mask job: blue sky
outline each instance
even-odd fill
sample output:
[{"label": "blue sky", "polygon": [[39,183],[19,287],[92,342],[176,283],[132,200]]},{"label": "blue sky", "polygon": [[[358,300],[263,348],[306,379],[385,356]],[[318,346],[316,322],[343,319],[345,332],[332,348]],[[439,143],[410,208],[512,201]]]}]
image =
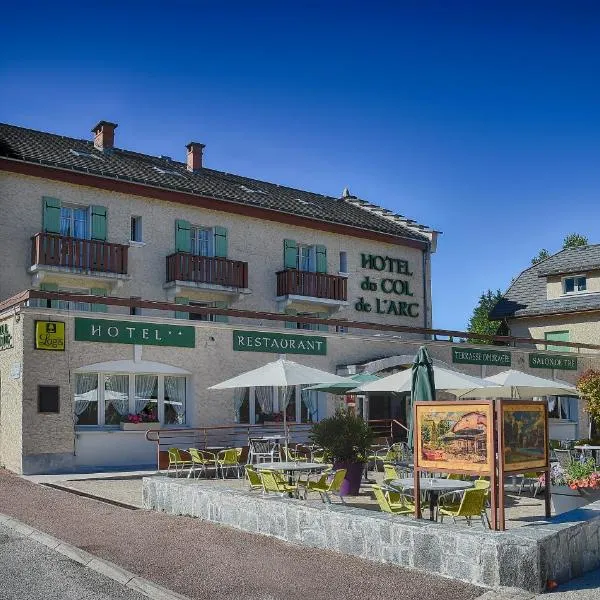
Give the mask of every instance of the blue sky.
[{"label": "blue sky", "polygon": [[0,26],[0,120],[80,138],[90,137],[89,129],[100,119],[118,121],[117,146],[182,159],[189,140],[205,142],[207,166],[336,196],[348,185],[352,193],[443,231],[433,263],[434,327],[463,329],[481,291],[505,288],[542,246],[556,252],[566,234],[576,231],[599,243],[600,137],[600,6],[596,2],[518,1],[311,2],[226,1],[26,2],[5,5]]}]

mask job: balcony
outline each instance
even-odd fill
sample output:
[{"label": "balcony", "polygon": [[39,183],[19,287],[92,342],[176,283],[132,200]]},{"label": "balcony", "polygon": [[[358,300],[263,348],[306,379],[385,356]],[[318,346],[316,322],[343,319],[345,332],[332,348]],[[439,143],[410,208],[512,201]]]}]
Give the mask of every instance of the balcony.
[{"label": "balcony", "polygon": [[302,302],[311,302],[317,304],[342,306],[347,303],[347,278],[343,276],[289,269],[277,273],[277,294],[278,300],[285,299],[289,301],[294,300]]},{"label": "balcony", "polygon": [[182,287],[208,291],[220,292],[227,295],[243,293],[248,293],[248,263],[219,257],[198,256],[187,253],[179,252],[166,257],[166,281],[165,288]]},{"label": "balcony", "polygon": [[50,233],[41,232],[32,237],[31,265],[28,271],[35,274],[46,272],[62,272],[89,275],[94,275],[101,279],[107,278],[127,279],[128,261],[128,246],[104,241],[73,238]]}]

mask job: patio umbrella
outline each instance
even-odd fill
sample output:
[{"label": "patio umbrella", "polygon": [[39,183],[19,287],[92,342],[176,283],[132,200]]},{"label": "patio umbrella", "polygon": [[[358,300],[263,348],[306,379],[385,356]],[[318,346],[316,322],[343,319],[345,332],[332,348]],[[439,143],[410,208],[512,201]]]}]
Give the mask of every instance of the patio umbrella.
[{"label": "patio umbrella", "polygon": [[[309,385],[321,383],[333,384],[348,382],[345,378],[291,361],[282,358],[212,386],[207,389],[223,389],[274,386],[284,388],[297,385]],[[286,414],[287,404],[283,409],[283,416],[286,450],[286,457],[288,439]],[[284,400],[288,395],[284,394]]]},{"label": "patio umbrella", "polygon": [[323,384],[314,385],[304,389],[323,392],[340,395],[343,395],[348,393],[357,394],[362,392],[354,391],[354,389],[358,384],[369,383],[380,379],[378,376],[367,373],[363,373],[344,378],[345,383]]},{"label": "patio umbrella", "polygon": [[421,346],[414,360],[411,370],[411,393],[408,414],[408,447],[413,448],[414,428],[412,411],[412,407],[415,401],[430,401],[435,399],[435,381],[434,370],[432,360],[426,348]]},{"label": "patio umbrella", "polygon": [[550,380],[516,370],[508,370],[484,379],[492,386],[462,395],[465,397],[475,397],[479,398],[500,397],[521,399],[542,396],[580,396],[577,388],[566,382],[558,380]]}]

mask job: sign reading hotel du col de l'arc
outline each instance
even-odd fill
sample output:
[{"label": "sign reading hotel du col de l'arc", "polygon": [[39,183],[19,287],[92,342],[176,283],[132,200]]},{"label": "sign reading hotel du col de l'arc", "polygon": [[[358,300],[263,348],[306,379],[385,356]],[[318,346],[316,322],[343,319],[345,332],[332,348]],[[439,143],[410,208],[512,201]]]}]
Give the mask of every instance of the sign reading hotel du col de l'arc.
[{"label": "sign reading hotel du col de l'arc", "polygon": [[75,318],[75,340],[80,341],[145,345],[170,346],[189,348],[195,348],[195,328],[191,326],[182,326],[141,322],[123,321],[104,319]]},{"label": "sign reading hotel du col de l'arc", "polygon": [[360,285],[362,291],[379,294],[375,297],[367,296],[361,296],[354,304],[354,309],[359,312],[413,318],[419,317],[419,303],[413,300],[412,279],[413,273],[410,269],[407,260],[385,256],[361,253],[361,268],[381,273],[381,278],[374,279],[374,274],[366,274]]},{"label": "sign reading hotel du col de l'arc", "polygon": [[325,337],[319,336],[274,333],[255,331],[233,330],[233,351],[244,351],[289,354],[320,355],[326,355],[327,349],[327,341]]}]

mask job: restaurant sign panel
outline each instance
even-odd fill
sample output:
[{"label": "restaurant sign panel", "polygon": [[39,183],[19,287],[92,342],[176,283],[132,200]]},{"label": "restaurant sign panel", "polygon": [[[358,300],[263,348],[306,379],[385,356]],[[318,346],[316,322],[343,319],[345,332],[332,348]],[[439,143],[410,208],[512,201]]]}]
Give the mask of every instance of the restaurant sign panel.
[{"label": "restaurant sign panel", "polygon": [[490,365],[499,366],[511,366],[511,352],[491,350],[467,349],[452,347],[452,362],[462,364]]},{"label": "restaurant sign panel", "polygon": [[273,333],[254,331],[233,330],[233,351],[261,352],[287,354],[322,355],[326,355],[327,349],[327,341],[325,337],[304,335]]},{"label": "restaurant sign panel", "polygon": [[75,318],[75,341],[82,341],[127,344],[166,346],[171,346],[189,348],[195,348],[195,328],[191,326],[183,326],[138,322],[101,319]]},{"label": "restaurant sign panel", "polygon": [[49,321],[45,321],[35,320],[35,349],[53,351],[65,351],[65,322]]},{"label": "restaurant sign panel", "polygon": [[577,358],[575,357],[556,356],[545,354],[534,353],[529,355],[529,364],[530,368],[547,368],[563,370],[577,370]]}]

